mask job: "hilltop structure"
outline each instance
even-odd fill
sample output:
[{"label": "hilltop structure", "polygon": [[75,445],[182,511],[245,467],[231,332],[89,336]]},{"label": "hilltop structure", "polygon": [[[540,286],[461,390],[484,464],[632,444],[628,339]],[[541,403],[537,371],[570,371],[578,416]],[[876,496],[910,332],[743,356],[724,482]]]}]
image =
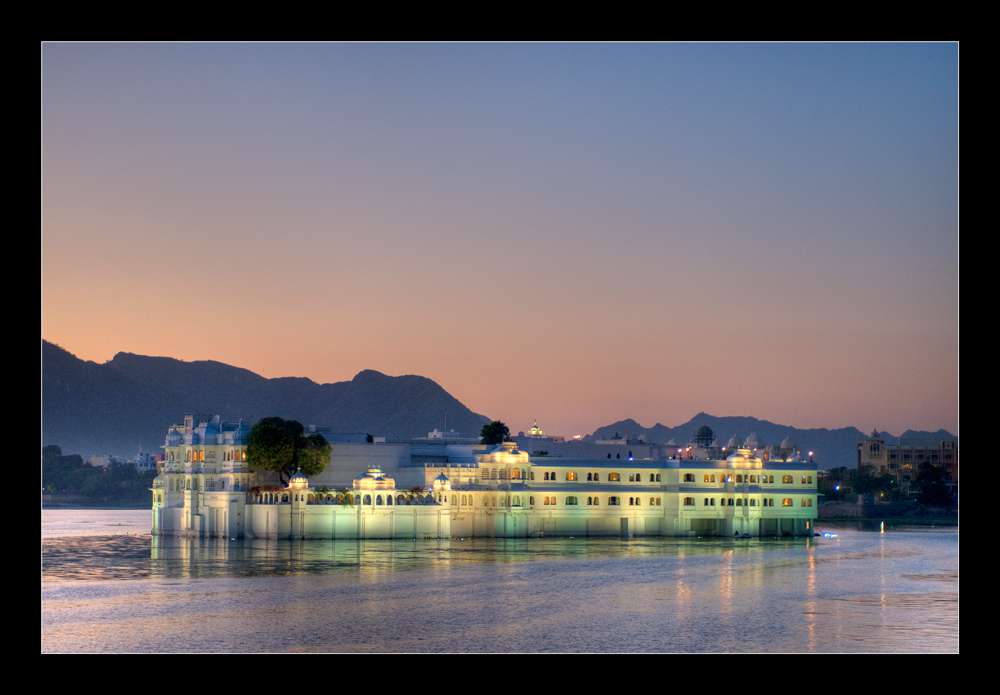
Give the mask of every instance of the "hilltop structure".
[{"label": "hilltop structure", "polygon": [[642,454],[612,457],[609,445],[606,457],[589,452],[593,445],[581,445],[580,456],[533,456],[511,440],[495,447],[433,438],[390,443],[333,442],[330,465],[310,480],[299,473],[283,486],[275,475],[250,471],[245,461],[249,428],[243,423],[223,423],[220,417],[186,416],[184,424],[171,426],[166,437],[163,471],[154,481],[152,532],[157,535],[245,538],[303,539],[588,536],[811,536],[817,509],[817,466],[793,449],[750,446],[751,441],[722,449],[710,431],[694,435],[705,447],[646,447]]}]

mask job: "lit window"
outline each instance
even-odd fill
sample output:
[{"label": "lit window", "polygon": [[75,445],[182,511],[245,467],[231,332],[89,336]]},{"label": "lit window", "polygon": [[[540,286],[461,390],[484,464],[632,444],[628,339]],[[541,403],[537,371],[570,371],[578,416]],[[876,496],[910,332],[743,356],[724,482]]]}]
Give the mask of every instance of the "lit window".
[{"label": "lit window", "polygon": [[792,498],[783,498],[782,505],[784,507],[788,507],[793,506],[793,503]]},{"label": "lit window", "polygon": [[566,480],[569,481],[577,481],[577,474],[575,471],[571,471],[566,473]]},{"label": "lit window", "polygon": [[618,472],[608,473],[608,481],[611,482],[616,482],[620,480],[620,476]]},{"label": "lit window", "polygon": [[790,475],[786,475],[782,477],[782,483],[785,484],[789,484],[793,483],[793,477]]}]

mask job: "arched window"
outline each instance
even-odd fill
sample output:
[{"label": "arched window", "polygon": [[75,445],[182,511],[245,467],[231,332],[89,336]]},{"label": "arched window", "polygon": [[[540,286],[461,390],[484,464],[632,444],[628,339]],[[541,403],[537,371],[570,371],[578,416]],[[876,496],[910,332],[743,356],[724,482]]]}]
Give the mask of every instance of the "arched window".
[{"label": "arched window", "polygon": [[715,506],[715,502],[716,502],[715,498],[710,498],[710,506]]},{"label": "arched window", "polygon": [[751,475],[750,478],[750,483],[756,483],[756,477],[755,475]]},{"label": "arched window", "polygon": [[661,499],[662,498],[658,497],[656,499],[656,506],[661,506]]},{"label": "arched window", "polygon": [[684,500],[684,505],[687,506],[694,506],[695,502],[694,498],[692,497],[685,497]]},{"label": "arched window", "polygon": [[595,471],[593,479],[595,482],[599,482],[599,473]]},{"label": "arched window", "polygon": [[371,496],[370,494],[365,494],[363,498],[363,504],[366,505],[371,505],[372,501]]},{"label": "arched window", "polygon": [[782,483],[785,484],[791,484],[793,481],[793,477],[790,475],[786,475],[782,477]]},{"label": "arched window", "polygon": [[630,499],[629,504],[630,506],[634,506],[634,498],[630,496],[629,501]]},{"label": "arched window", "polygon": [[742,506],[743,501],[742,498],[737,498],[736,501],[735,505],[739,507]]},{"label": "arched window", "polygon": [[620,476],[618,472],[613,472],[608,474],[608,481],[611,482],[616,482],[620,480]]},{"label": "arched window", "polygon": [[752,499],[750,501],[750,506],[756,506],[756,500]]},{"label": "arched window", "polygon": [[566,480],[569,481],[577,481],[578,477],[577,478],[577,473],[574,471],[570,471],[566,473]]},{"label": "arched window", "polygon": [[599,497],[594,497],[594,506],[599,506]]},{"label": "arched window", "polygon": [[568,506],[575,506],[579,503],[577,497],[573,496],[569,496],[565,498],[565,504]]},{"label": "arched window", "polygon": [[511,479],[520,479],[520,474],[518,469],[513,469],[511,472]]},{"label": "arched window", "polygon": [[637,506],[641,506],[641,498],[638,498],[638,496],[635,500],[635,505]]},{"label": "arched window", "polygon": [[588,497],[587,500],[587,505],[589,506],[593,504],[593,499],[592,497]]},{"label": "arched window", "polygon": [[694,482],[695,480],[694,474],[688,473],[684,475],[684,482]]},{"label": "arched window", "polygon": [[812,500],[810,497],[807,502],[807,506],[810,507],[812,507]]},{"label": "arched window", "polygon": [[592,481],[592,473],[587,472],[587,481]]}]

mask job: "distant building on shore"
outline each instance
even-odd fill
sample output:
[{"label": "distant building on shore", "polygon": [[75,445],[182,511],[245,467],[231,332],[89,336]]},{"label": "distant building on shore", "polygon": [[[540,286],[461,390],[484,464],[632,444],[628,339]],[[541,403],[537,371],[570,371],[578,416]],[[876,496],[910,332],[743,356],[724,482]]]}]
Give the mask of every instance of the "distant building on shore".
[{"label": "distant building on shore", "polygon": [[945,440],[929,441],[921,441],[897,439],[897,444],[887,444],[874,429],[871,435],[858,443],[858,465],[871,465],[881,474],[887,473],[897,475],[901,491],[904,496],[914,496],[919,492],[914,485],[920,466],[924,463],[929,463],[943,469],[949,493],[955,496],[958,492],[958,445],[956,441]]}]

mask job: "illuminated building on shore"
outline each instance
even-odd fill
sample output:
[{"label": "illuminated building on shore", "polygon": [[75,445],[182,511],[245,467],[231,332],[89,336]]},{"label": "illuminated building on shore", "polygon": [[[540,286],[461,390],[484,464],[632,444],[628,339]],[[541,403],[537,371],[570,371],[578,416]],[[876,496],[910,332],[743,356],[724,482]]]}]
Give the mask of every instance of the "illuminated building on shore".
[{"label": "illuminated building on shore", "polygon": [[[186,417],[184,425],[171,426],[166,439],[164,469],[153,485],[153,534],[237,538],[407,538],[585,536],[756,536],[811,535],[817,512],[817,465],[787,447],[756,450],[741,443],[733,450],[709,446],[705,451],[722,453],[701,458],[678,455],[677,450],[652,446],[649,458],[592,456],[585,446],[581,456],[532,456],[510,440],[496,447],[434,438],[394,443],[334,442],[327,469],[309,479],[298,473],[284,486],[275,474],[252,472],[246,465],[247,425],[223,423],[219,417]],[[698,433],[706,442],[714,442],[709,433]]]},{"label": "illuminated building on shore", "polygon": [[886,473],[897,476],[901,491],[904,496],[916,495],[918,491],[915,484],[921,464],[928,463],[944,470],[946,487],[951,495],[958,495],[958,445],[956,441],[940,440],[935,441],[898,439],[896,444],[887,444],[874,429],[871,435],[858,443],[858,465],[871,465],[880,475]]}]

